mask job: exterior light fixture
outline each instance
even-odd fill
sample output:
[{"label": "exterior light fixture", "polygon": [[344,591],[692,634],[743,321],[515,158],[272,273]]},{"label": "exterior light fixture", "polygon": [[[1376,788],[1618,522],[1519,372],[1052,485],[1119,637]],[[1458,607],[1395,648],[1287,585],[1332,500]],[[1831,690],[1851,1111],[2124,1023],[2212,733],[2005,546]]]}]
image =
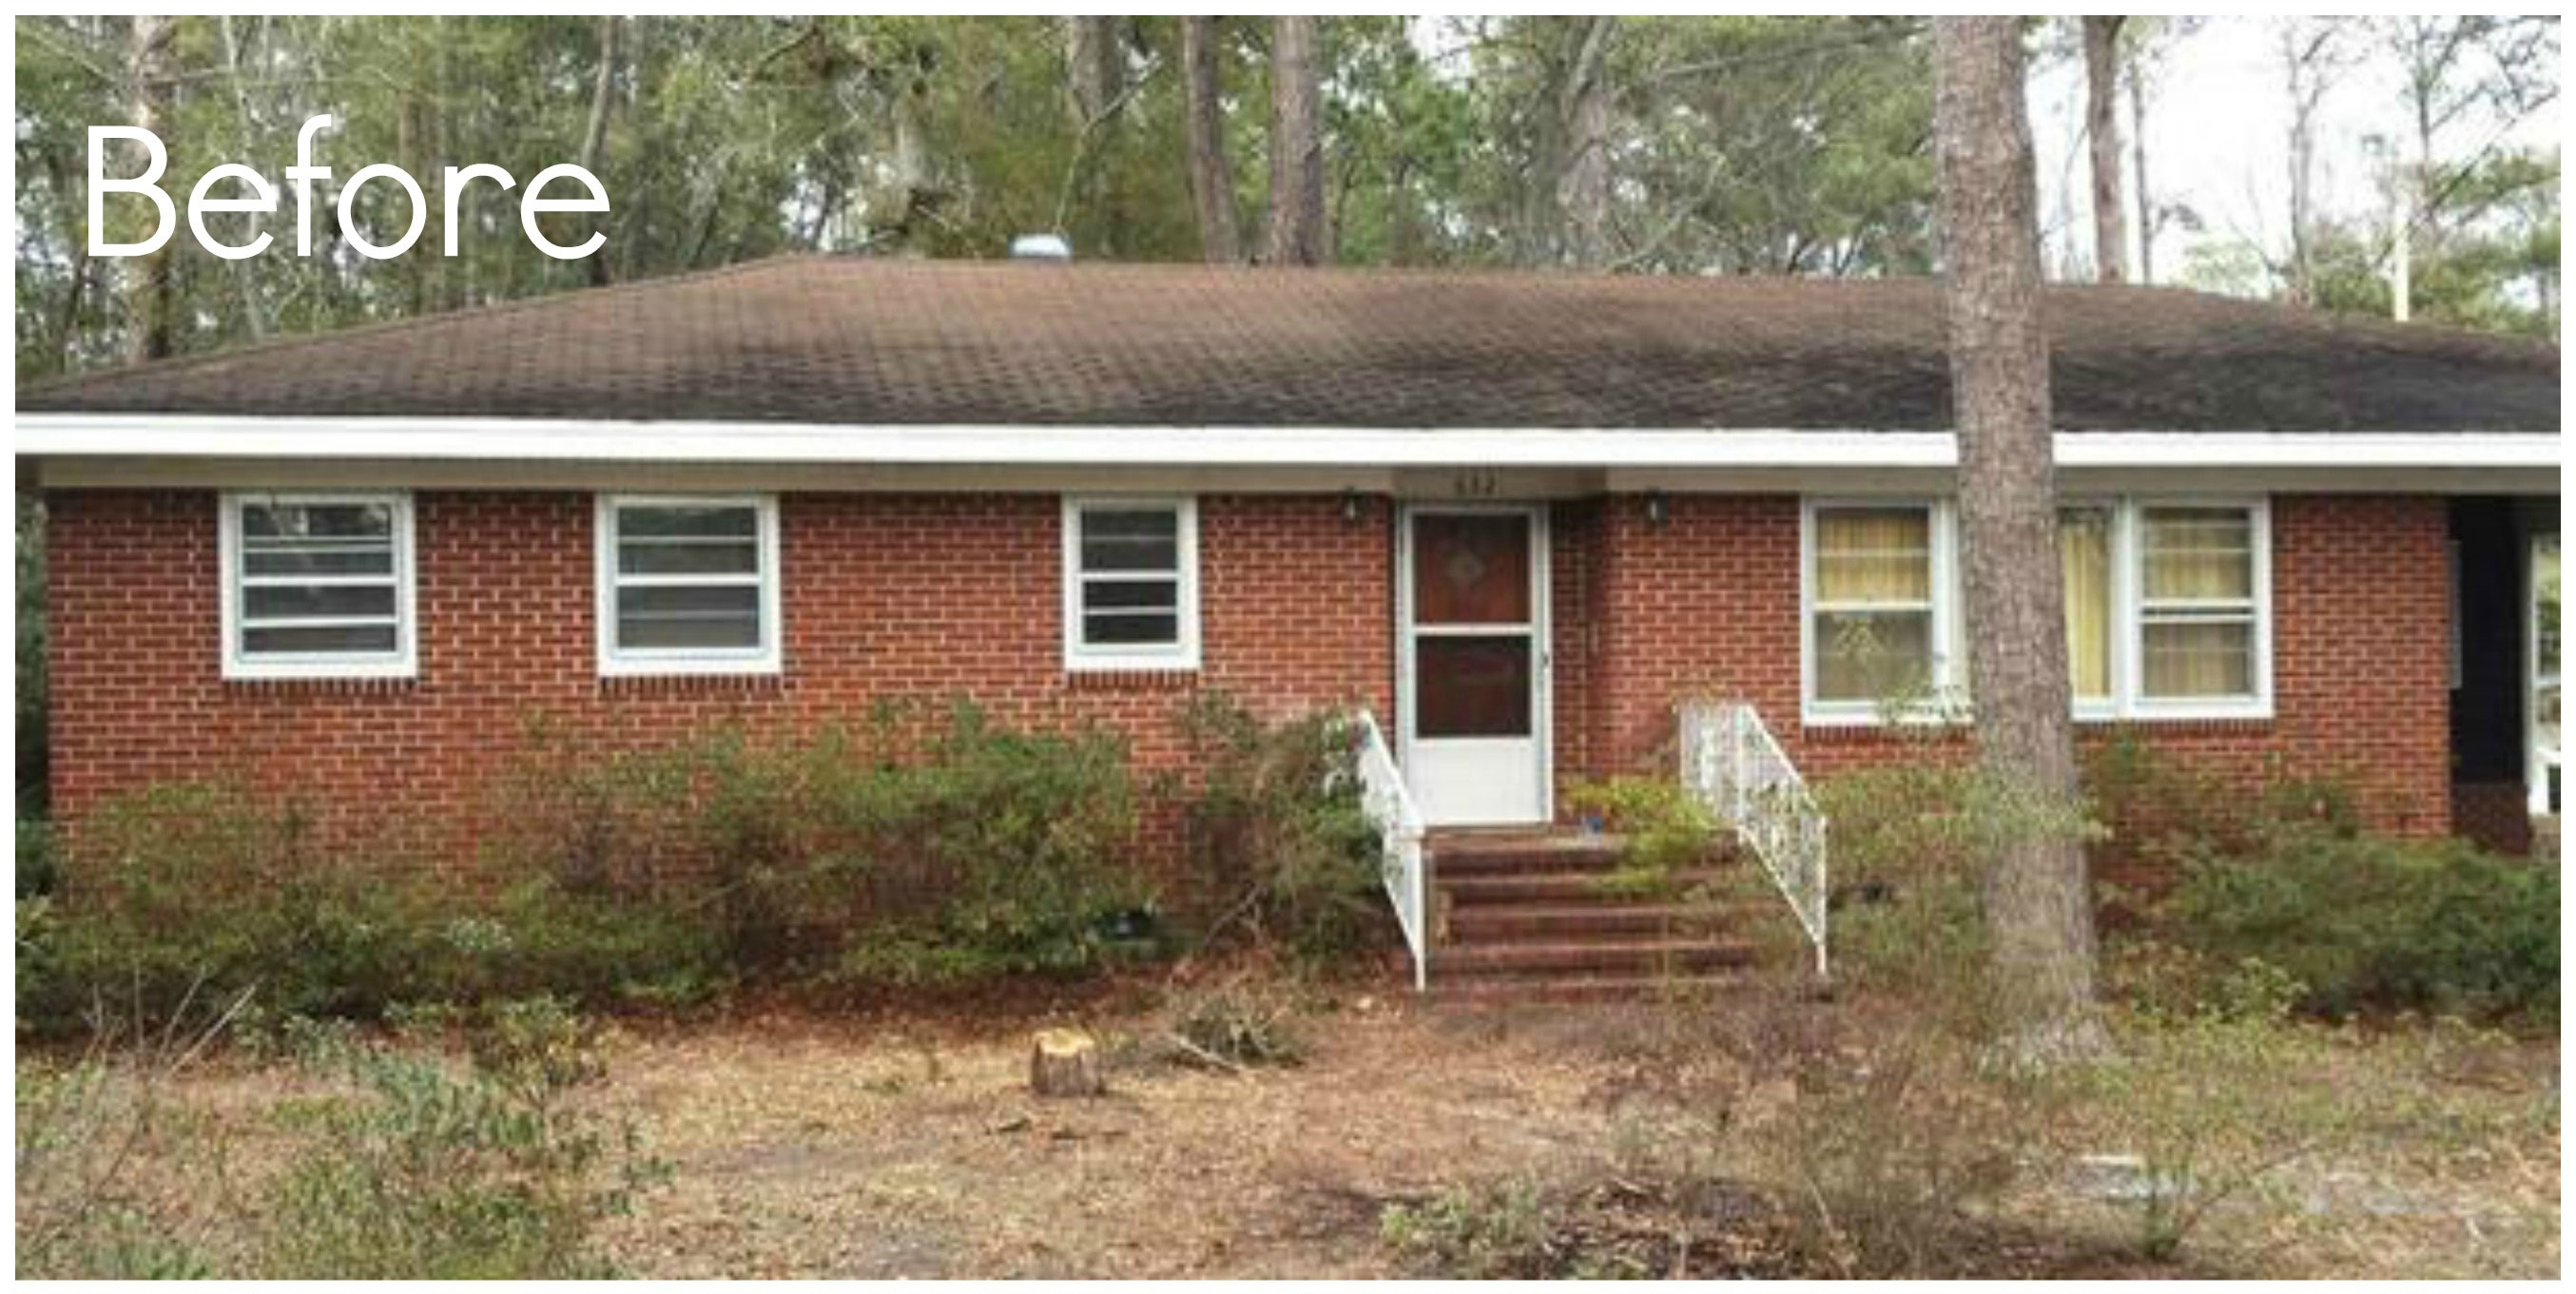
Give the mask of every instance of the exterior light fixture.
[{"label": "exterior light fixture", "polygon": [[1356,523],[1361,519],[1362,509],[1360,495],[1356,489],[1346,487],[1341,496],[1341,517],[1347,523]]},{"label": "exterior light fixture", "polygon": [[1669,509],[1667,497],[1662,490],[1650,490],[1645,497],[1645,510],[1649,525],[1656,528],[1661,528],[1669,522]]}]

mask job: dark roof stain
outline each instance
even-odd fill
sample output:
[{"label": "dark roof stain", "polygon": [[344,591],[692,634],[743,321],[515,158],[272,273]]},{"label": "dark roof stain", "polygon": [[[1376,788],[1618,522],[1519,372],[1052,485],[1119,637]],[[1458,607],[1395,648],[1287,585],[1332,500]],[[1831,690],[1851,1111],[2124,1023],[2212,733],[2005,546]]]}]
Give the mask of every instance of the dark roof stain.
[{"label": "dark roof stain", "polygon": [[[1231,269],[1199,266],[898,261],[794,255],[688,276],[555,295],[71,377],[20,391],[20,412],[536,418],[898,424],[1939,430],[1952,425],[1942,301],[1937,281],[1623,277],[1485,272]],[[2558,350],[2541,342],[2292,309],[2168,288],[2055,286],[2044,297],[2056,425],[2071,431],[2559,431]]]}]

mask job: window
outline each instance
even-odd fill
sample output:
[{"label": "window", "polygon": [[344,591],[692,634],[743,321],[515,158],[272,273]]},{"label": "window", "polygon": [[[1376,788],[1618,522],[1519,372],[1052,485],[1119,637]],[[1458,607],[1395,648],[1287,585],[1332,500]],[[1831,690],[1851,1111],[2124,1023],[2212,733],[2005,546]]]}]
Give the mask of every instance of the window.
[{"label": "window", "polygon": [[2116,609],[2112,555],[2114,512],[2108,507],[2088,506],[2062,509],[2058,520],[2071,688],[2079,714],[2109,710],[2114,700],[2113,663]]},{"label": "window", "polygon": [[222,496],[219,548],[224,571],[222,607],[223,675],[229,678],[410,678],[415,672],[411,511],[408,497],[398,494],[236,494]]},{"label": "window", "polygon": [[771,497],[602,496],[598,510],[600,670],[607,675],[746,674],[778,672],[781,667],[776,501]]},{"label": "window", "polygon": [[[2265,717],[2269,712],[2268,510],[2262,502],[2083,500],[2060,509],[2058,531],[2074,713],[2087,719]],[[1963,696],[1967,650],[1952,509],[1945,503],[1810,503],[1806,517],[1806,719],[1811,723],[1868,722],[1888,698]]]},{"label": "window", "polygon": [[2148,506],[2140,510],[2137,526],[2140,556],[2138,626],[2140,670],[2138,696],[2142,702],[2258,701],[2260,695],[2258,653],[2260,617],[2257,592],[2256,517],[2247,507]]},{"label": "window", "polygon": [[1193,500],[1067,499],[1064,509],[1064,632],[1066,667],[1073,670],[1196,669],[1198,661],[1196,522]]},{"label": "window", "polygon": [[1808,516],[1810,697],[1816,709],[1866,716],[1887,699],[1919,696],[1948,684],[1948,609],[1940,592],[1949,582],[1945,547],[1946,508],[1909,504],[1827,504],[1814,507]]}]

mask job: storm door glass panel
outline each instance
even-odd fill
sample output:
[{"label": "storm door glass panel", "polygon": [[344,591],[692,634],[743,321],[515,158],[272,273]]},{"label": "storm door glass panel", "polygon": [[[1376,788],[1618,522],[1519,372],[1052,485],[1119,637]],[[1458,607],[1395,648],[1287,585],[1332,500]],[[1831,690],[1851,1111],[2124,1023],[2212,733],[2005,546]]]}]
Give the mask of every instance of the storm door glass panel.
[{"label": "storm door glass panel", "polygon": [[1414,535],[1414,591],[1416,623],[1424,625],[1527,625],[1531,620],[1530,516],[1525,515],[1441,514],[1417,514]]},{"label": "storm door glass panel", "polygon": [[1413,519],[1413,591],[1416,737],[1423,738],[1524,738],[1534,735],[1533,520],[1526,514],[1421,514]]}]

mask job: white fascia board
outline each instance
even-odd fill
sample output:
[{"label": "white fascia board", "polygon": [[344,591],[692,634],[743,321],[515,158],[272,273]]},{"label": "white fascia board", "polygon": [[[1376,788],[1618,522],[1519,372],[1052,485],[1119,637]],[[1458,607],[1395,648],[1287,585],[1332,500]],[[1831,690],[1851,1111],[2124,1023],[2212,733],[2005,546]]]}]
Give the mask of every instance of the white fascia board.
[{"label": "white fascia board", "polygon": [[[1772,429],[1689,430],[1436,428],[905,426],[440,418],[292,418],[160,415],[23,414],[15,419],[15,452],[21,456],[392,459],[506,462],[1027,465],[1036,466],[1775,468],[1948,469],[1958,461],[1955,437],[1948,432]],[[2562,459],[2559,436],[2528,433],[2262,433],[2256,432],[2058,432],[2055,450],[2061,468],[2273,467],[2558,469]]]}]

